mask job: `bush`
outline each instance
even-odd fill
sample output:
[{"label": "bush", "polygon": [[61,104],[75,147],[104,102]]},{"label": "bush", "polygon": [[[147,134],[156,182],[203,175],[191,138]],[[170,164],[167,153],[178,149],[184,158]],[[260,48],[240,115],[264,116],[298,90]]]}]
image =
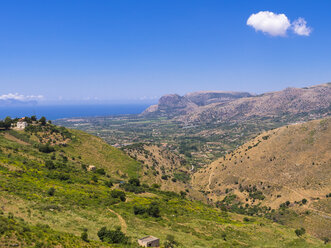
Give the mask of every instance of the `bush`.
[{"label": "bush", "polygon": [[146,214],[152,217],[158,218],[159,216],[160,218],[160,210],[158,204],[156,202],[152,202],[149,206],[148,208],[147,208],[140,206],[135,205],[133,208],[133,211],[135,215],[142,215]]},{"label": "bush", "polygon": [[112,187],[113,186],[113,182],[110,180],[108,181],[106,181],[105,184],[107,187]]},{"label": "bush", "polygon": [[148,211],[148,214],[153,217],[157,217],[156,218],[160,217],[160,210],[158,204],[154,202],[153,201],[150,205],[150,206],[147,211]]},{"label": "bush", "polygon": [[146,213],[147,211],[147,209],[143,207],[138,206],[134,206],[133,209],[135,215],[142,215]]},{"label": "bush", "polygon": [[101,175],[105,175],[106,173],[104,169],[102,168],[98,168],[95,172]]},{"label": "bush", "polygon": [[38,148],[40,152],[46,153],[50,153],[55,151],[54,147],[52,147],[48,144],[45,145],[41,144],[40,144]]},{"label": "bush", "polygon": [[97,234],[99,238],[102,242],[112,243],[121,244],[119,243],[126,244],[128,243],[128,237],[122,232],[120,227],[118,227],[114,230],[107,230],[107,228],[106,227],[102,227],[98,232]]},{"label": "bush", "polygon": [[98,177],[95,175],[93,175],[91,179],[93,181],[96,183],[98,182]]},{"label": "bush", "polygon": [[301,229],[297,229],[296,228],[295,233],[298,237],[304,235],[306,231],[304,228],[299,228]]},{"label": "bush", "polygon": [[81,235],[81,239],[86,242],[89,242],[88,237],[88,235],[86,231],[84,231]]},{"label": "bush", "polygon": [[41,124],[42,125],[44,125],[42,126],[46,125],[46,118],[44,116],[40,118],[39,121]]},{"label": "bush", "polygon": [[125,190],[125,191],[130,192],[136,193],[136,194],[145,192],[145,190],[141,185],[139,179],[130,179],[128,183],[124,183],[119,186]]},{"label": "bush", "polygon": [[56,171],[52,171],[46,175],[48,176],[46,177],[53,179],[55,179],[63,181],[68,181],[70,178],[69,174],[65,173],[63,173]]},{"label": "bush", "polygon": [[302,199],[302,204],[306,204],[307,203],[307,199],[303,198],[305,199]]},{"label": "bush", "polygon": [[50,190],[47,191],[47,193],[49,196],[54,196],[55,192],[55,188],[52,187],[48,189]]},{"label": "bush", "polygon": [[53,161],[49,160],[48,159],[45,163],[46,168],[50,170],[56,169],[56,167]]},{"label": "bush", "polygon": [[169,176],[167,175],[162,175],[161,178],[163,180],[168,180]]},{"label": "bush", "polygon": [[257,191],[255,192],[251,192],[250,191],[249,196],[254,199],[264,200],[265,198],[265,197],[261,191]]},{"label": "bush", "polygon": [[112,190],[111,193],[111,197],[114,198],[118,198],[123,202],[127,201],[126,200],[126,197],[125,192],[117,190]]},{"label": "bush", "polygon": [[132,178],[129,180],[129,184],[134,186],[138,186],[137,187],[141,185],[140,182],[141,181],[137,178]]},{"label": "bush", "polygon": [[173,235],[168,235],[167,234],[166,239],[164,243],[164,247],[167,248],[173,248],[177,246],[178,244],[175,240]]},{"label": "bush", "polygon": [[245,216],[243,220],[246,222],[249,222],[250,220],[250,219],[246,217]]},{"label": "bush", "polygon": [[160,187],[160,185],[155,183],[154,184],[153,183],[151,187],[155,189],[159,189]]}]

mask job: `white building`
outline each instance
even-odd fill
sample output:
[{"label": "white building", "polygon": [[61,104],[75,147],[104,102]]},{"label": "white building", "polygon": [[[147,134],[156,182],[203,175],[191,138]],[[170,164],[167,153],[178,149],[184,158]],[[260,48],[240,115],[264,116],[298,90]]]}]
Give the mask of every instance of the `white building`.
[{"label": "white building", "polygon": [[160,246],[160,242],[158,238],[152,236],[148,236],[140,239],[138,239],[138,243],[140,246],[147,247],[158,247]]},{"label": "white building", "polygon": [[28,125],[28,124],[24,119],[23,117],[22,119],[18,120],[16,127],[16,128],[20,130],[24,130]]}]

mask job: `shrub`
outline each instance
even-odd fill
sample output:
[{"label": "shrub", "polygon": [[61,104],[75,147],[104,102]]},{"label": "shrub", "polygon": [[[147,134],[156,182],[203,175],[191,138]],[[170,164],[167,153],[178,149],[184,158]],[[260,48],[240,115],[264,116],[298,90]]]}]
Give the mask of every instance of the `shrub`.
[{"label": "shrub", "polygon": [[304,228],[299,228],[301,229],[297,229],[296,228],[295,233],[298,237],[304,235],[306,231]]},{"label": "shrub", "polygon": [[53,161],[49,160],[48,159],[45,163],[46,168],[50,170],[52,170],[56,168],[56,166],[55,166]]},{"label": "shrub", "polygon": [[128,237],[122,232],[120,227],[118,227],[114,230],[107,230],[107,228],[106,227],[102,227],[98,232],[97,234],[99,238],[102,242],[112,243],[121,244],[119,243],[126,244],[128,243]]},{"label": "shrub", "polygon": [[325,242],[323,243],[326,244],[330,241],[328,237],[324,237],[321,239]]},{"label": "shrub", "polygon": [[110,180],[108,181],[106,181],[105,184],[107,187],[112,187],[113,186],[113,182]]},{"label": "shrub", "polygon": [[166,175],[162,175],[161,178],[163,180],[168,180],[168,177],[170,176]]},{"label": "shrub", "polygon": [[95,175],[93,175],[91,179],[93,181],[96,183],[98,182],[98,177]]},{"label": "shrub", "polygon": [[141,185],[140,182],[141,181],[137,178],[132,178],[129,180],[129,184],[134,186],[138,186],[137,187]]},{"label": "shrub", "polygon": [[111,193],[111,197],[114,198],[118,198],[123,202],[127,201],[126,200],[126,196],[124,192],[122,191],[116,190],[112,190]]},{"label": "shrub", "polygon": [[55,192],[55,188],[52,187],[48,189],[50,190],[47,191],[47,193],[49,196],[54,196]]},{"label": "shrub", "polygon": [[148,209],[148,214],[153,217],[157,217],[156,218],[160,217],[160,210],[158,204],[154,202],[153,201],[150,205],[150,207]]},{"label": "shrub", "polygon": [[245,222],[249,222],[251,220],[247,217],[243,217],[245,218],[243,219]]},{"label": "shrub", "polygon": [[138,206],[134,206],[133,209],[135,215],[142,215],[146,213],[147,211],[147,209],[143,207]]},{"label": "shrub", "polygon": [[187,193],[183,191],[180,191],[181,198],[185,199],[184,198],[186,197]]},{"label": "shrub", "polygon": [[119,186],[125,190],[125,191],[130,192],[136,193],[136,194],[145,192],[145,190],[141,185],[139,179],[133,178],[135,179],[130,179],[128,183],[124,183]]},{"label": "shrub", "polygon": [[153,183],[151,187],[155,189],[159,189],[160,187],[160,185],[155,183],[154,184]]},{"label": "shrub", "polygon": [[149,216],[157,218],[160,217],[160,210],[158,204],[156,202],[152,202],[149,206],[148,208],[142,207],[144,206],[139,206],[135,205],[133,208],[133,211],[135,215],[141,215],[148,214]]},{"label": "shrub", "polygon": [[307,203],[307,199],[303,198],[305,199],[302,199],[302,204],[306,204]]},{"label": "shrub", "polygon": [[265,198],[265,197],[261,191],[257,191],[255,192],[251,192],[250,191],[249,196],[254,199],[264,200]]},{"label": "shrub", "polygon": [[178,244],[175,240],[173,235],[168,235],[167,234],[166,239],[164,243],[164,247],[167,248],[173,248],[177,246]]},{"label": "shrub", "polygon": [[95,172],[101,175],[105,175],[106,173],[104,169],[102,168],[98,168]]},{"label": "shrub", "polygon": [[40,144],[38,148],[40,152],[46,153],[50,153],[55,151],[54,147],[49,146],[49,144],[43,145],[44,144]]},{"label": "shrub", "polygon": [[83,233],[82,231],[81,238],[82,240],[86,242],[89,242],[88,237],[88,235],[86,231],[84,231]]}]

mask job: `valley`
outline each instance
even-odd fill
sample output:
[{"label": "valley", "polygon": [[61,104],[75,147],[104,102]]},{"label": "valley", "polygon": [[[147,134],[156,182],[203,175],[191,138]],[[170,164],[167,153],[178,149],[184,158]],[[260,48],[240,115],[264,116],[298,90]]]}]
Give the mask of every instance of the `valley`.
[{"label": "valley", "polygon": [[[59,246],[78,247],[115,247],[137,247],[137,239],[149,235],[160,238],[162,246],[172,242],[174,247],[328,247],[331,236],[331,186],[330,181],[331,149],[329,96],[330,84],[307,88],[317,96],[307,98],[296,90],[285,90],[274,94],[268,93],[268,102],[272,98],[276,101],[257,115],[247,115],[243,109],[235,117],[216,117],[218,103],[224,111],[225,106],[234,106],[240,101],[256,101],[262,97],[262,105],[266,102],[263,95],[257,96],[246,93],[192,93],[171,103],[172,96],[166,96],[167,101],[160,99],[160,107],[152,107],[142,114],[105,117],[61,119],[52,123],[25,117],[31,123],[23,130],[11,129],[7,123],[20,121],[5,119],[6,127],[0,131],[0,183],[1,221],[6,228],[1,229],[0,246],[39,247]],[[284,98],[296,103],[296,110],[285,112],[280,106],[277,111],[270,115],[277,102],[284,102]],[[204,115],[214,109],[212,119],[207,114],[202,120],[191,117]],[[44,237],[36,240],[41,229]],[[193,107],[190,101],[195,101],[198,107]],[[156,108],[163,111],[151,114]]]}]

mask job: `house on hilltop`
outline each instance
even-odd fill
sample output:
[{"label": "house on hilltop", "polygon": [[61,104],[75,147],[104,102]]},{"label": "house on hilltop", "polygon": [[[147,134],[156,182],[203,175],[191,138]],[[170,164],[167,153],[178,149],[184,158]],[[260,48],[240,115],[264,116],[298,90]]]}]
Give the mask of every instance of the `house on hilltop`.
[{"label": "house on hilltop", "polygon": [[16,125],[16,128],[20,130],[24,130],[28,125],[29,124],[25,121],[25,117],[24,117],[20,119],[19,119]]}]

